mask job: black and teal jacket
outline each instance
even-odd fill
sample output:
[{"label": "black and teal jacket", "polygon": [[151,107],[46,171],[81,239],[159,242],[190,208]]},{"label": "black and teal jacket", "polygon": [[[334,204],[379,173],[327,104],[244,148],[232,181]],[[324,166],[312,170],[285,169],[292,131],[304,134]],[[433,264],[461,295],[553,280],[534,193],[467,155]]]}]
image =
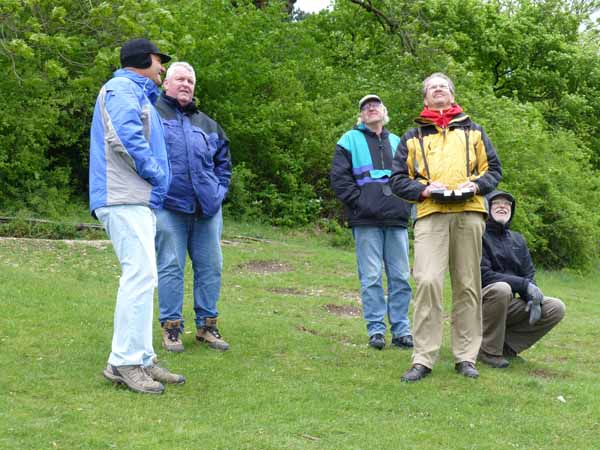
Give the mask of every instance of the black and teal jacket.
[{"label": "black and teal jacket", "polygon": [[408,203],[393,195],[389,183],[393,158],[401,139],[384,128],[379,136],[362,124],[344,134],[337,143],[334,155],[330,178],[331,185],[339,200],[344,204],[348,220],[349,226],[396,226],[407,227],[411,211],[411,207]]}]

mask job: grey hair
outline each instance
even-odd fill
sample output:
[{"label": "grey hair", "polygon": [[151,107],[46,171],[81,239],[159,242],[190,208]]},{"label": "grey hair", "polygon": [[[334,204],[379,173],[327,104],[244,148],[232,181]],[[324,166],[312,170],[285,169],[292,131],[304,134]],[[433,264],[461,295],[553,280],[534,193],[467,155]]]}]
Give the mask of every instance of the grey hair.
[{"label": "grey hair", "polygon": [[166,79],[170,78],[178,67],[182,68],[186,70],[191,73],[194,79],[195,82],[196,79],[195,72],[193,68],[189,63],[181,61],[182,62],[175,62],[170,65],[166,73],[165,79]]},{"label": "grey hair", "polygon": [[451,79],[445,74],[440,72],[436,72],[427,77],[423,82],[422,87],[423,85],[423,98],[425,98],[427,93],[427,85],[429,81],[433,78],[437,78],[435,77],[441,78],[447,81],[450,91],[453,96],[455,95],[455,87]]},{"label": "grey hair", "polygon": [[[387,107],[382,103],[381,103],[383,110],[383,121],[382,119],[383,125],[386,125],[390,120],[388,113]],[[359,113],[356,125],[359,125],[363,123],[361,116]]]}]

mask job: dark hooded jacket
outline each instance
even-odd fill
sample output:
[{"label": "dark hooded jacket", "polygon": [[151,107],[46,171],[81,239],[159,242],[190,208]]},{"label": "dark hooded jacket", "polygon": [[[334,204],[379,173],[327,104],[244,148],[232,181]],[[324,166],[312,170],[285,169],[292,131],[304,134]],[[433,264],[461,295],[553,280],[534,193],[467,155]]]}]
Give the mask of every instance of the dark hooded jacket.
[{"label": "dark hooded jacket", "polygon": [[512,201],[511,215],[509,221],[505,224],[499,223],[489,214],[483,239],[483,247],[481,265],[482,287],[498,282],[506,282],[511,286],[513,294],[518,294],[522,299],[527,300],[527,287],[530,282],[535,283],[535,270],[526,242],[521,234],[509,229],[510,224],[514,215],[516,203],[514,198],[508,193],[500,191],[495,191],[486,196],[489,209],[493,199],[497,197],[504,197]]},{"label": "dark hooded jacket", "polygon": [[389,183],[391,174],[392,162],[398,146],[400,138],[384,128],[379,136],[362,123],[342,136],[336,145],[330,177],[331,185],[338,198],[345,206],[349,226],[392,226],[407,227],[411,213],[411,205],[398,197],[393,195]]}]

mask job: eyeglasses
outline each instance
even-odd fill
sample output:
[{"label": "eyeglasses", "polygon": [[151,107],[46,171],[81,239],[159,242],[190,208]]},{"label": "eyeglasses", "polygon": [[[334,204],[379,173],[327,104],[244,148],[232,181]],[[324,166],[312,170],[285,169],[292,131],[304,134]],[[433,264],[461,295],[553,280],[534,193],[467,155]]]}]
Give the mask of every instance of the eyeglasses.
[{"label": "eyeglasses", "polygon": [[379,102],[368,102],[364,104],[363,104],[361,108],[361,111],[365,111],[369,109],[378,109],[380,108],[382,104]]},{"label": "eyeglasses", "polygon": [[512,207],[512,202],[511,202],[507,200],[495,200],[493,201],[492,202],[492,206],[496,207],[497,206]]},{"label": "eyeglasses", "polygon": [[446,90],[450,90],[450,88],[448,84],[433,84],[435,85],[431,85],[427,86],[427,90],[431,90],[432,91],[438,89]]}]

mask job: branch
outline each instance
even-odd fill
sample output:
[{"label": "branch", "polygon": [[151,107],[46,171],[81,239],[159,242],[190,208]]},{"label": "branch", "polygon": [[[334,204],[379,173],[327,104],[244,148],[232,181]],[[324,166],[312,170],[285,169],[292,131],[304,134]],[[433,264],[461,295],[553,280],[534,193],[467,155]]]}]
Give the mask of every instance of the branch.
[{"label": "branch", "polygon": [[397,30],[399,26],[398,22],[394,19],[387,16],[380,10],[373,6],[371,0],[349,0],[353,3],[365,9],[365,10],[374,14],[380,22],[387,24],[387,25],[392,32]]}]

